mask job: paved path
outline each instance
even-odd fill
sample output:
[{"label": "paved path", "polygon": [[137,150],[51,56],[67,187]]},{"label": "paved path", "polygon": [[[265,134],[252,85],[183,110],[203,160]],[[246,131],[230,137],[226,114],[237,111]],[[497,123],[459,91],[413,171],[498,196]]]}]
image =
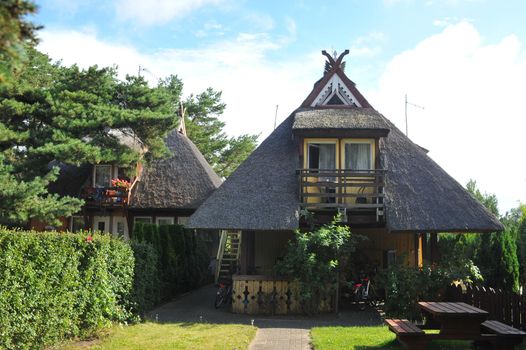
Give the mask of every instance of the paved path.
[{"label": "paved path", "polygon": [[310,341],[309,329],[279,328],[261,328],[258,329],[255,337],[249,346],[249,350],[279,350],[283,349],[290,350],[311,350]]},{"label": "paved path", "polygon": [[209,285],[187,294],[181,296],[149,313],[148,318],[164,323],[181,322],[205,322],[219,324],[252,324],[258,328],[256,336],[251,343],[249,349],[254,350],[305,350],[310,349],[310,341],[309,332],[312,327],[335,326],[366,326],[382,324],[382,320],[375,310],[369,309],[362,311],[347,311],[341,312],[337,315],[332,314],[313,317],[297,316],[278,316],[233,314],[227,308],[215,309],[213,305],[216,289],[213,285]]}]

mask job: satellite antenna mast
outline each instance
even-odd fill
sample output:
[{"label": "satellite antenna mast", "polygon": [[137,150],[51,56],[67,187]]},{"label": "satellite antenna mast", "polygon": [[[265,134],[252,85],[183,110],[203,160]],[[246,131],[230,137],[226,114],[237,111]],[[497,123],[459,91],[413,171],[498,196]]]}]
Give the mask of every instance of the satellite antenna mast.
[{"label": "satellite antenna mast", "polygon": [[277,117],[278,109],[279,105],[276,105],[275,114],[274,127],[274,131],[276,128],[277,121]]},{"label": "satellite antenna mast", "polygon": [[405,115],[406,133],[407,138],[408,136],[408,116],[407,112],[408,108],[408,105],[422,109],[424,109],[424,107],[419,105],[414,104],[410,102],[408,102],[407,94],[405,94]]}]

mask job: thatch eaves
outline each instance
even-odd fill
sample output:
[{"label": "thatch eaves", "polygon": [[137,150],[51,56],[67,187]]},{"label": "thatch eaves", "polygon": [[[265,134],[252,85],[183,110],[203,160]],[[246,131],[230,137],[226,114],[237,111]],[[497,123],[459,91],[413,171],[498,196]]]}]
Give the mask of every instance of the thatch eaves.
[{"label": "thatch eaves", "polygon": [[299,222],[298,184],[295,172],[299,165],[299,156],[298,149],[291,132],[294,115],[291,115],[281,124],[271,134],[198,209],[191,217],[186,226],[198,228],[222,229],[265,230],[292,230],[298,228]]},{"label": "thatch eaves", "polygon": [[199,150],[188,137],[175,130],[167,136],[166,143],[172,154],[169,158],[165,159],[152,161],[143,171],[139,180],[132,192],[130,203],[130,209],[196,209],[215,189],[221,185],[222,181],[207,162]]},{"label": "thatch eaves", "polygon": [[355,107],[337,108],[333,107],[331,108],[303,108],[296,111],[292,129],[296,133],[318,131],[325,132],[334,130],[349,131],[365,130],[368,131],[378,131],[382,136],[386,136],[389,132],[390,126],[380,114],[372,108],[361,108]]}]

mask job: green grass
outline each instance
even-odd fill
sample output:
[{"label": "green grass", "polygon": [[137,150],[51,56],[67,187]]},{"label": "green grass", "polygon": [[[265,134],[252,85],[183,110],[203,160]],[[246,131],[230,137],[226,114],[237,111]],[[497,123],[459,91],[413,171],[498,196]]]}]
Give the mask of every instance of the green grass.
[{"label": "green grass", "polygon": [[241,350],[246,349],[256,332],[256,328],[248,325],[219,325],[203,323],[193,323],[161,324],[148,322],[130,326],[115,326],[105,335],[98,339],[91,341],[83,341],[65,344],[57,348],[63,350],[113,350],[128,349],[132,350],[153,349],[174,349],[178,350],[189,349]]},{"label": "green grass", "polygon": [[[312,340],[315,350],[359,350],[366,349],[370,350],[377,349],[383,349],[402,350],[403,348],[397,342],[394,333],[390,332],[386,326],[375,326],[373,327],[319,327],[311,329],[311,334]],[[432,341],[428,349],[437,350],[445,349],[457,350],[472,349],[471,342],[463,341]]]}]

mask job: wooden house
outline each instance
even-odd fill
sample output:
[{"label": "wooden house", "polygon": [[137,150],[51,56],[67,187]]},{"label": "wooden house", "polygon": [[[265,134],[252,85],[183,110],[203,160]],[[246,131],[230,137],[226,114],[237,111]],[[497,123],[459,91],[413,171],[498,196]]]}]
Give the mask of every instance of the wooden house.
[{"label": "wooden house", "polygon": [[[353,232],[367,237],[362,250],[377,267],[386,267],[402,257],[411,265],[421,265],[424,260],[437,261],[436,243],[438,232],[490,232],[502,230],[502,224],[436,163],[428,156],[426,150],[414,143],[384,116],[374,109],[344,72],[343,58],[347,51],[337,58],[322,52],[327,58],[324,74],[300,106],[268,136],[243,164],[208,198],[190,218],[189,227],[224,230],[218,255],[218,276],[232,270],[229,261],[236,260],[247,284],[251,280],[264,280],[273,273],[275,262],[282,257],[295,229],[309,229],[309,221],[301,214],[310,211],[309,217],[317,224],[327,223],[338,213]],[[238,306],[235,298],[234,307],[245,308],[248,303]]]},{"label": "wooden house", "polygon": [[[55,229],[75,231],[86,229],[98,230],[120,236],[129,237],[136,222],[143,222],[159,224],[186,224],[187,219],[199,206],[222,182],[195,145],[186,135],[183,123],[180,128],[169,133],[166,140],[171,155],[168,159],[155,160],[143,167],[141,161],[133,167],[122,167],[117,164],[87,164],[80,166],[75,166],[60,164],[61,169],[59,177],[50,187],[50,192],[82,198],[86,201],[80,213],[71,217],[62,219],[63,225]],[[46,228],[42,223],[34,221],[30,224],[36,229],[42,230]]]}]

